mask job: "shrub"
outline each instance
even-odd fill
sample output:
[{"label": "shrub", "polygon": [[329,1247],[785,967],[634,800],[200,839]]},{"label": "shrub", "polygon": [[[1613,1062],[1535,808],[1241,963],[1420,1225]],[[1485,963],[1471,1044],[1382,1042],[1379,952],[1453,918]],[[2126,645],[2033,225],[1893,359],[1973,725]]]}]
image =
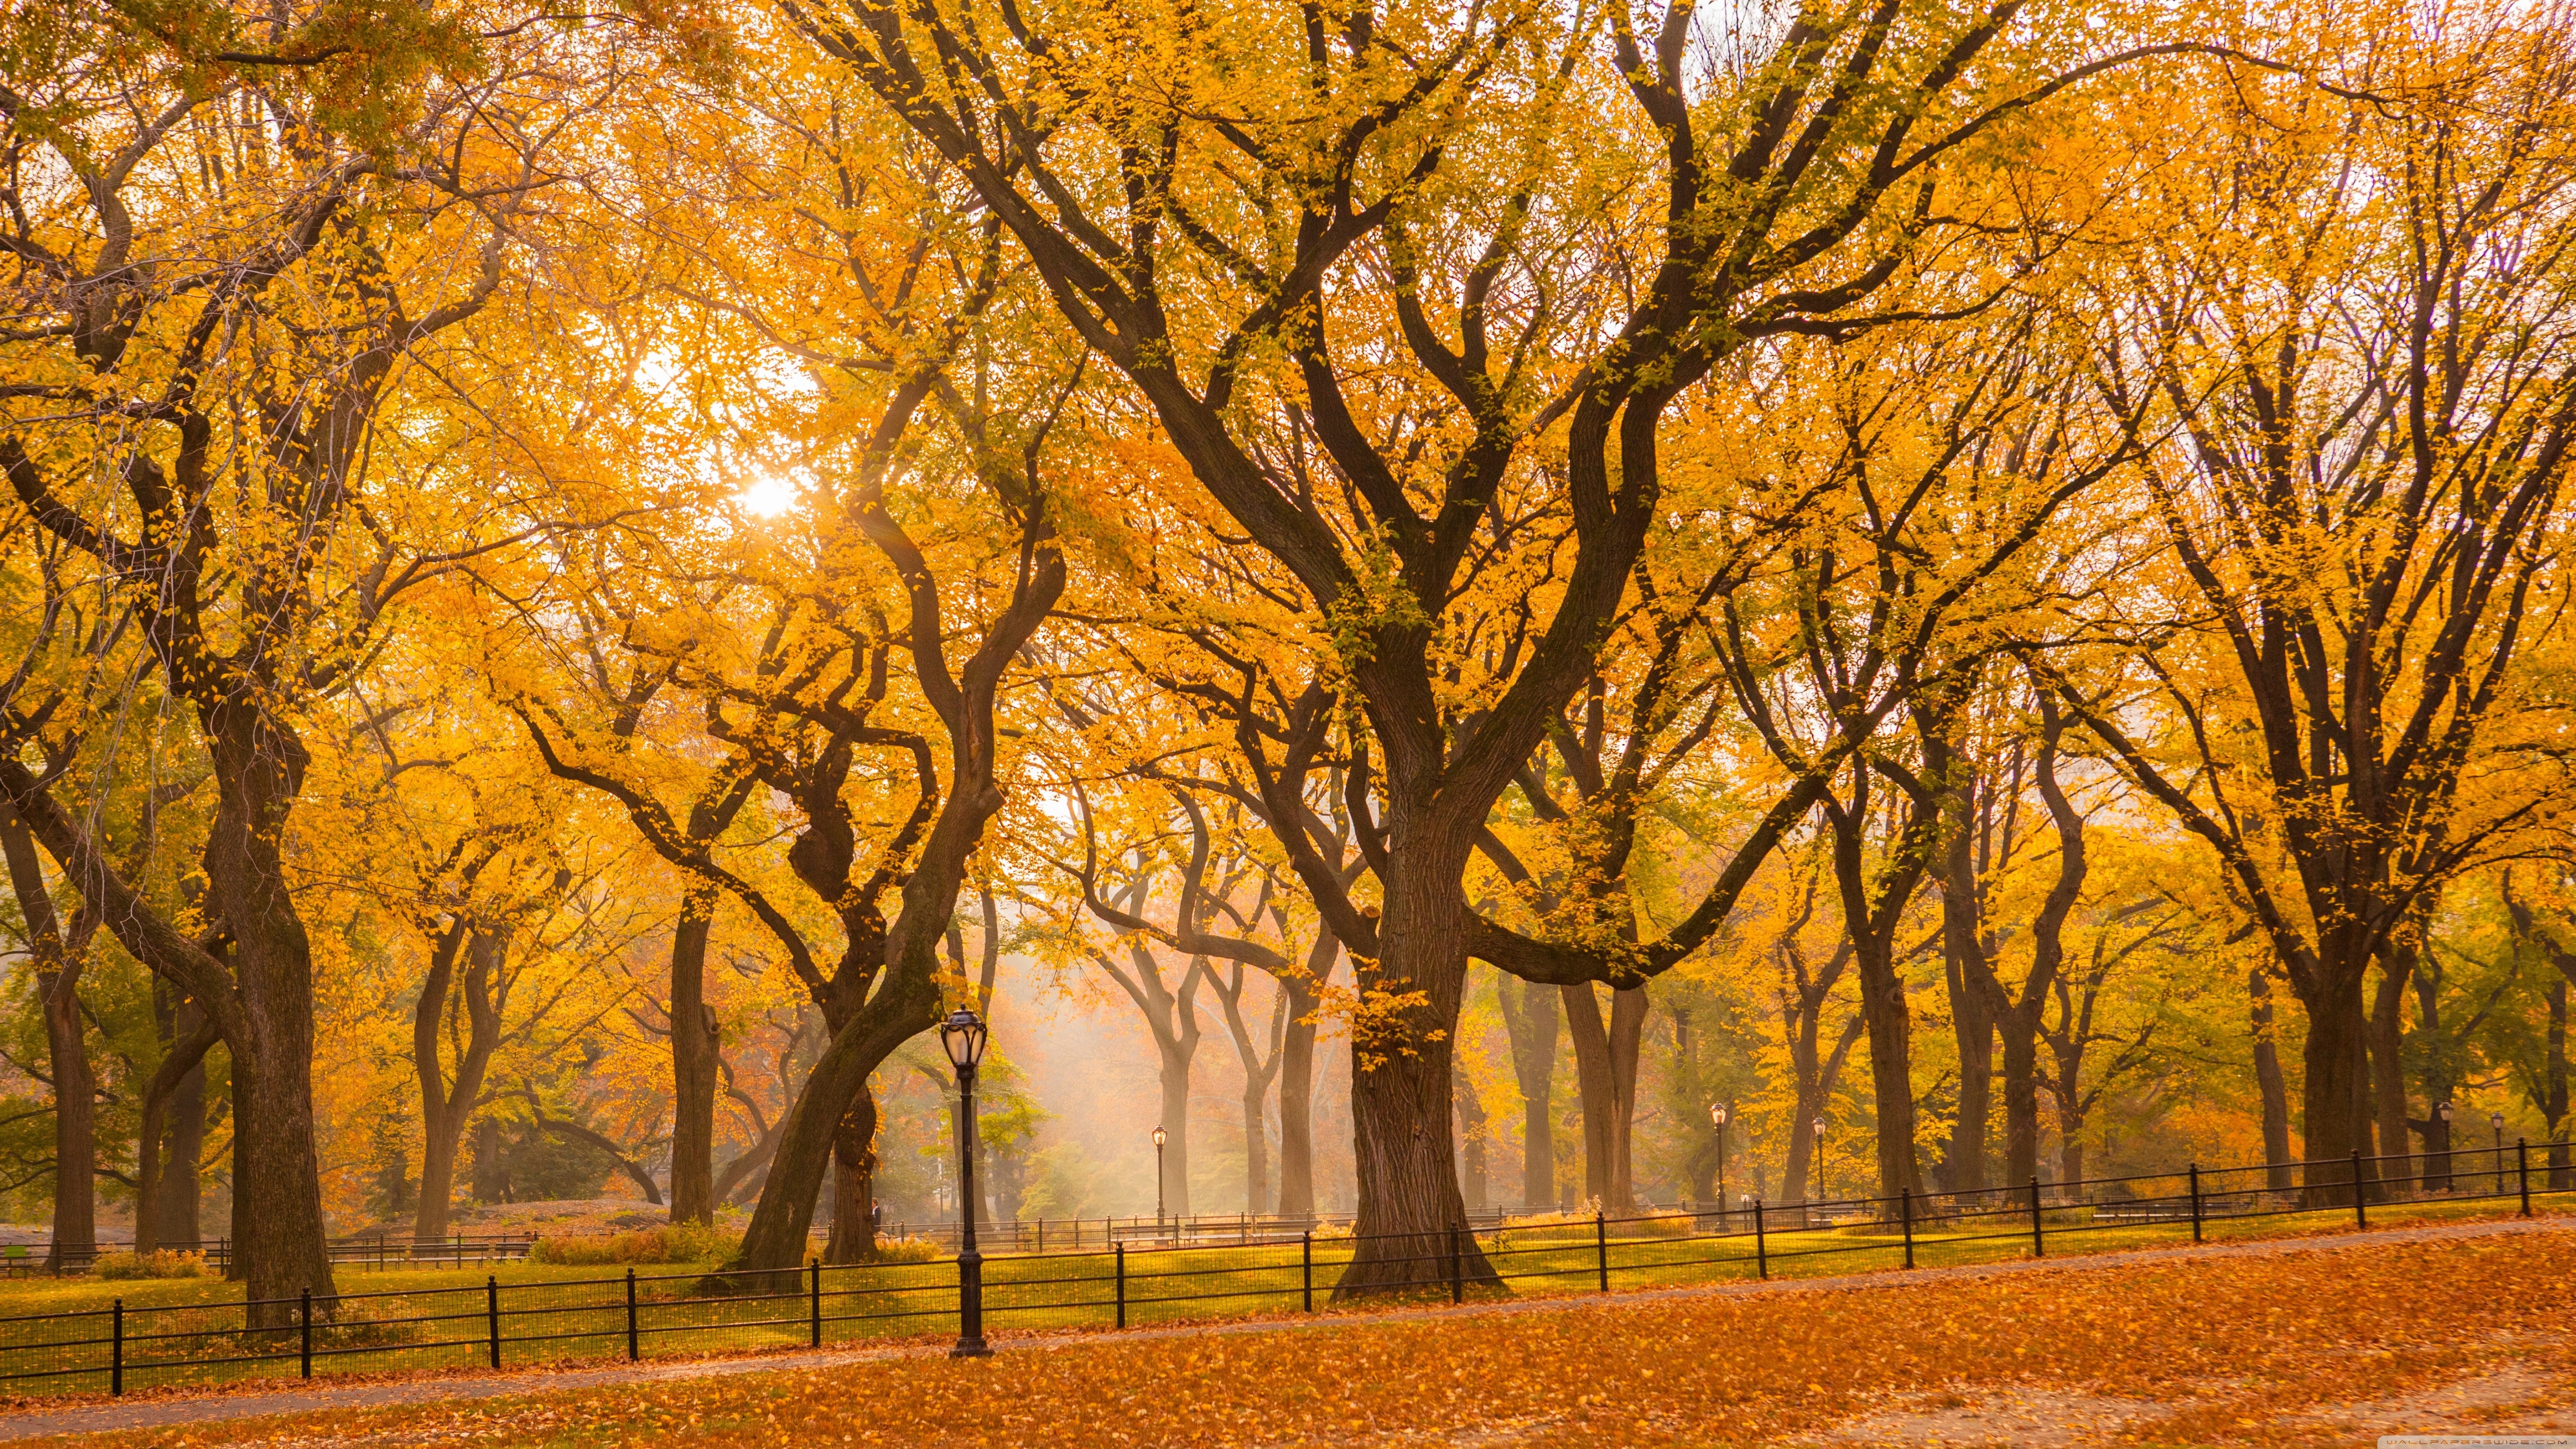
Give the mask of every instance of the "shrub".
[{"label": "shrub", "polygon": [[943,1260],[947,1256],[940,1247],[927,1239],[915,1238],[879,1239],[873,1261],[883,1263],[925,1263]]},{"label": "shrub", "polygon": [[661,1225],[647,1230],[603,1236],[540,1238],[530,1247],[529,1258],[538,1263],[575,1266],[710,1262],[724,1259],[738,1246],[738,1238],[695,1223]]},{"label": "shrub", "polygon": [[140,1256],[129,1251],[102,1254],[92,1267],[96,1277],[113,1280],[152,1279],[186,1279],[213,1276],[202,1254],[160,1250]]}]

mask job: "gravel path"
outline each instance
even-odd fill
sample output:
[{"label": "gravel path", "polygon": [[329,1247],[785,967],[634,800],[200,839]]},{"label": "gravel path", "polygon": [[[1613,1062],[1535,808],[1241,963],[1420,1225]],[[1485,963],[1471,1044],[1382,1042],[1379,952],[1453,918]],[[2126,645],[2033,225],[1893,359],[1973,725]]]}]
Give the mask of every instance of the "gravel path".
[{"label": "gravel path", "polygon": [[[1913,1283],[2091,1271],[2149,1263],[2188,1262],[2544,1233],[2576,1233],[2576,1221],[2554,1217],[2432,1225],[2303,1237],[2092,1253],[2060,1258],[1908,1270],[1896,1269],[1805,1279],[1728,1283],[1438,1306],[1116,1331],[992,1335],[995,1350],[1013,1352],[1142,1339],[1324,1330],[1468,1314],[1487,1315],[1566,1312],[1716,1296],[1897,1289]],[[56,1434],[121,1431],[303,1412],[493,1398],[633,1383],[652,1383],[759,1372],[806,1371],[881,1360],[945,1356],[940,1345],[907,1345],[779,1352],[750,1357],[508,1373],[464,1373],[348,1382],[282,1390],[178,1391],[64,1408],[0,1413],[0,1442]]]}]

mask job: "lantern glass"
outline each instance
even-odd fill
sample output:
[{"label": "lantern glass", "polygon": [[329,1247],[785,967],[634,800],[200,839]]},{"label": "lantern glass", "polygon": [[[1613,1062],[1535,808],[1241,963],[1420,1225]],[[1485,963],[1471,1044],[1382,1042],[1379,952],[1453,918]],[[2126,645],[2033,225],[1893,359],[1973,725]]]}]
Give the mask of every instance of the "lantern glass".
[{"label": "lantern glass", "polygon": [[2493,1130],[2500,1133],[2501,1129],[2504,1124],[2504,1119],[2500,1111],[2490,1113],[2490,1125]]},{"label": "lantern glass", "polygon": [[2452,1120],[2453,1112],[2453,1105],[2446,1100],[2437,1104],[2435,1109],[2437,1117],[2446,1124]]},{"label": "lantern glass", "polygon": [[1166,1129],[1158,1124],[1153,1130],[1152,1139],[1155,1145],[1159,1148],[1165,1145],[1167,1138]]},{"label": "lantern glass", "polygon": [[1728,1118],[1728,1110],[1723,1103],[1712,1104],[1710,1111],[1711,1120],[1715,1126],[1722,1128],[1726,1125]]},{"label": "lantern glass", "polygon": [[979,1064],[987,1043],[987,1028],[972,1009],[960,1005],[943,1023],[940,1029],[942,1045],[953,1065],[960,1071],[972,1069]]}]

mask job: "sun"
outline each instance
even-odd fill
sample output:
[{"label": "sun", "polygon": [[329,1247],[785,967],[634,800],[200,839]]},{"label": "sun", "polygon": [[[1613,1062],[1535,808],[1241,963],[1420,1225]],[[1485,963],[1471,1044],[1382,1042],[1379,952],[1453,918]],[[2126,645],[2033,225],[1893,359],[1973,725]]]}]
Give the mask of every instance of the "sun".
[{"label": "sun", "polygon": [[798,489],[794,480],[774,475],[756,475],[732,500],[747,513],[763,518],[774,517],[784,513],[794,506],[797,500]]}]

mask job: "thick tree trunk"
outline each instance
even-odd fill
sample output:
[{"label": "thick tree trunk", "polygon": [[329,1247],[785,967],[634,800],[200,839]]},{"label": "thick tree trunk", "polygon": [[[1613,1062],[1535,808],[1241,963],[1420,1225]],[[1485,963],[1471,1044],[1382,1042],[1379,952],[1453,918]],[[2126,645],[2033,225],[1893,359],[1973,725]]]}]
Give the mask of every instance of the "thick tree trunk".
[{"label": "thick tree trunk", "polygon": [[1903,1189],[1920,1194],[1921,1184],[1914,1134],[1914,1105],[1910,1069],[1910,1017],[1904,984],[1897,973],[1886,941],[1856,940],[1855,959],[1870,1050],[1875,1123],[1876,1190],[1879,1196],[1894,1197]]},{"label": "thick tree trunk", "polygon": [[863,1084],[844,1112],[834,1138],[833,1215],[823,1260],[836,1266],[872,1260],[877,1252],[874,1214],[873,1175],[877,1160],[873,1145],[879,1118],[871,1089]]},{"label": "thick tree trunk", "polygon": [[[1943,1179],[1952,1193],[1974,1193],[1986,1187],[1986,1142],[1991,1113],[1995,1035],[1999,1016],[1986,985],[1991,972],[1984,953],[1973,812],[1966,808],[1968,791],[1956,791],[1944,804],[1946,834],[1941,878],[1945,980],[1960,1065],[1957,1110],[1945,1155]],[[2015,1177],[2008,1165],[2007,1181],[2025,1181],[2027,1176]]]},{"label": "thick tree trunk", "polygon": [[288,815],[307,757],[294,737],[257,716],[248,701],[205,712],[219,795],[205,854],[209,893],[229,930],[247,1041],[231,1042],[234,1103],[233,1272],[246,1283],[251,1328],[282,1327],[295,1320],[297,1296],[309,1290],[320,1300],[337,1300],[321,1205],[311,1082],[314,1040],[313,979],[309,942],[291,896],[282,861]]},{"label": "thick tree trunk", "polygon": [[1601,1014],[1594,986],[1588,983],[1560,987],[1562,1009],[1575,1060],[1578,1111],[1583,1139],[1586,1199],[1605,1208],[1611,1205],[1611,1178],[1614,1086],[1612,1078],[1608,1030]]},{"label": "thick tree trunk", "polygon": [[938,1023],[941,1005],[932,970],[911,971],[890,970],[879,992],[868,1003],[868,1017],[835,1031],[790,1109],[752,1220],[731,1271],[750,1276],[745,1286],[757,1286],[775,1274],[795,1272],[805,1260],[815,1204],[846,1114],[876,1068],[905,1041]]},{"label": "thick tree trunk", "polygon": [[2270,977],[2259,967],[2249,972],[2248,985],[2252,1053],[2257,1081],[2265,1162],[2269,1165],[2266,1188],[2273,1191],[2287,1191],[2293,1184],[2291,1136],[2286,1082],[2279,1057]]},{"label": "thick tree trunk", "polygon": [[500,1123],[497,1119],[487,1117],[477,1123],[472,1190],[473,1200],[480,1205],[506,1201],[510,1194]]},{"label": "thick tree trunk", "polygon": [[47,1257],[53,1272],[87,1265],[96,1255],[96,1086],[87,1056],[77,994],[82,960],[66,956],[58,962],[58,973],[38,973],[49,1052],[49,1068],[54,1078],[56,1166],[52,1240]]},{"label": "thick tree trunk", "polygon": [[1643,987],[1612,992],[1610,1017],[1605,1026],[1593,986],[1586,984],[1561,988],[1567,1026],[1575,1051],[1586,1155],[1586,1193],[1609,1212],[1631,1211],[1635,1205],[1632,1153],[1636,1077],[1648,1001]]},{"label": "thick tree trunk", "polygon": [[2409,1159],[2408,1115],[2402,1056],[2402,1008],[2415,957],[2412,947],[2393,947],[2386,953],[2372,1004],[2369,1039],[2371,1106],[2377,1138],[2377,1153],[2386,1160],[2377,1165],[2377,1179],[2397,1190],[2411,1190],[2417,1174]]},{"label": "thick tree trunk", "polygon": [[[2356,1188],[2366,1191],[2375,1179],[2367,1155],[2366,1039],[2368,1022],[2364,1006],[2361,973],[2328,968],[2320,969],[2321,990],[2302,994],[2308,1017],[2302,1114],[2304,1202],[2311,1208],[2351,1206]],[[2350,1154],[2358,1148],[2365,1153],[2356,1185]]]},{"label": "thick tree trunk", "polygon": [[717,895],[713,886],[697,885],[685,892],[671,952],[669,1021],[675,1095],[669,1221],[712,1223],[714,1200],[715,1107],[719,1083],[718,1057],[720,1044],[716,1018],[705,1000],[704,968]]},{"label": "thick tree trunk", "polygon": [[46,880],[34,835],[14,811],[0,810],[0,844],[33,960],[37,1000],[47,1039],[48,1071],[52,1079],[55,1160],[52,1231],[47,1261],[51,1272],[84,1266],[95,1256],[95,1082],[87,1056],[78,1001],[78,984],[86,958],[85,940],[66,941]]},{"label": "thick tree trunk", "polygon": [[[1454,1038],[1467,972],[1465,903],[1458,889],[1471,833],[1408,829],[1407,810],[1392,811],[1378,961],[1355,963],[1362,999],[1383,991],[1387,1005],[1354,1025],[1351,1093],[1359,1203],[1353,1258],[1335,1290],[1335,1301],[1348,1301],[1376,1290],[1445,1282],[1451,1229],[1465,1222],[1450,1128]],[[1494,1282],[1493,1272],[1470,1238],[1463,1270],[1474,1281]]]},{"label": "thick tree trunk", "polygon": [[2038,1030],[2040,1001],[2031,1002],[2028,1009],[2008,1010],[2000,1014],[1996,1024],[2002,1040],[2005,1088],[2005,1184],[2028,1183],[2038,1172],[2039,1130],[2038,1107]]},{"label": "thick tree trunk", "polygon": [[1558,1204],[1553,1127],[1552,1087],[1561,1025],[1560,991],[1503,975],[1497,983],[1517,1082],[1524,1104],[1521,1195],[1525,1209],[1544,1210]]},{"label": "thick tree trunk", "polygon": [[1956,1114],[1949,1137],[1943,1170],[1944,1186],[1953,1193],[1974,1193],[1986,1187],[1986,1140],[1991,1116],[1996,1020],[1973,982],[1963,981],[1965,969],[1956,963],[1949,970],[1950,998],[1960,1069]]},{"label": "thick tree trunk", "polygon": [[46,1017],[56,1102],[56,1185],[49,1264],[55,1271],[87,1264],[96,1254],[95,1131],[95,1090],[86,1056],[73,988],[77,979],[67,972],[48,995]]},{"label": "thick tree trunk", "polygon": [[428,1104],[424,1122],[424,1148],[419,1199],[416,1205],[413,1232],[416,1241],[447,1236],[454,1185],[455,1169],[462,1138],[462,1114],[451,1112],[442,1104]]}]

